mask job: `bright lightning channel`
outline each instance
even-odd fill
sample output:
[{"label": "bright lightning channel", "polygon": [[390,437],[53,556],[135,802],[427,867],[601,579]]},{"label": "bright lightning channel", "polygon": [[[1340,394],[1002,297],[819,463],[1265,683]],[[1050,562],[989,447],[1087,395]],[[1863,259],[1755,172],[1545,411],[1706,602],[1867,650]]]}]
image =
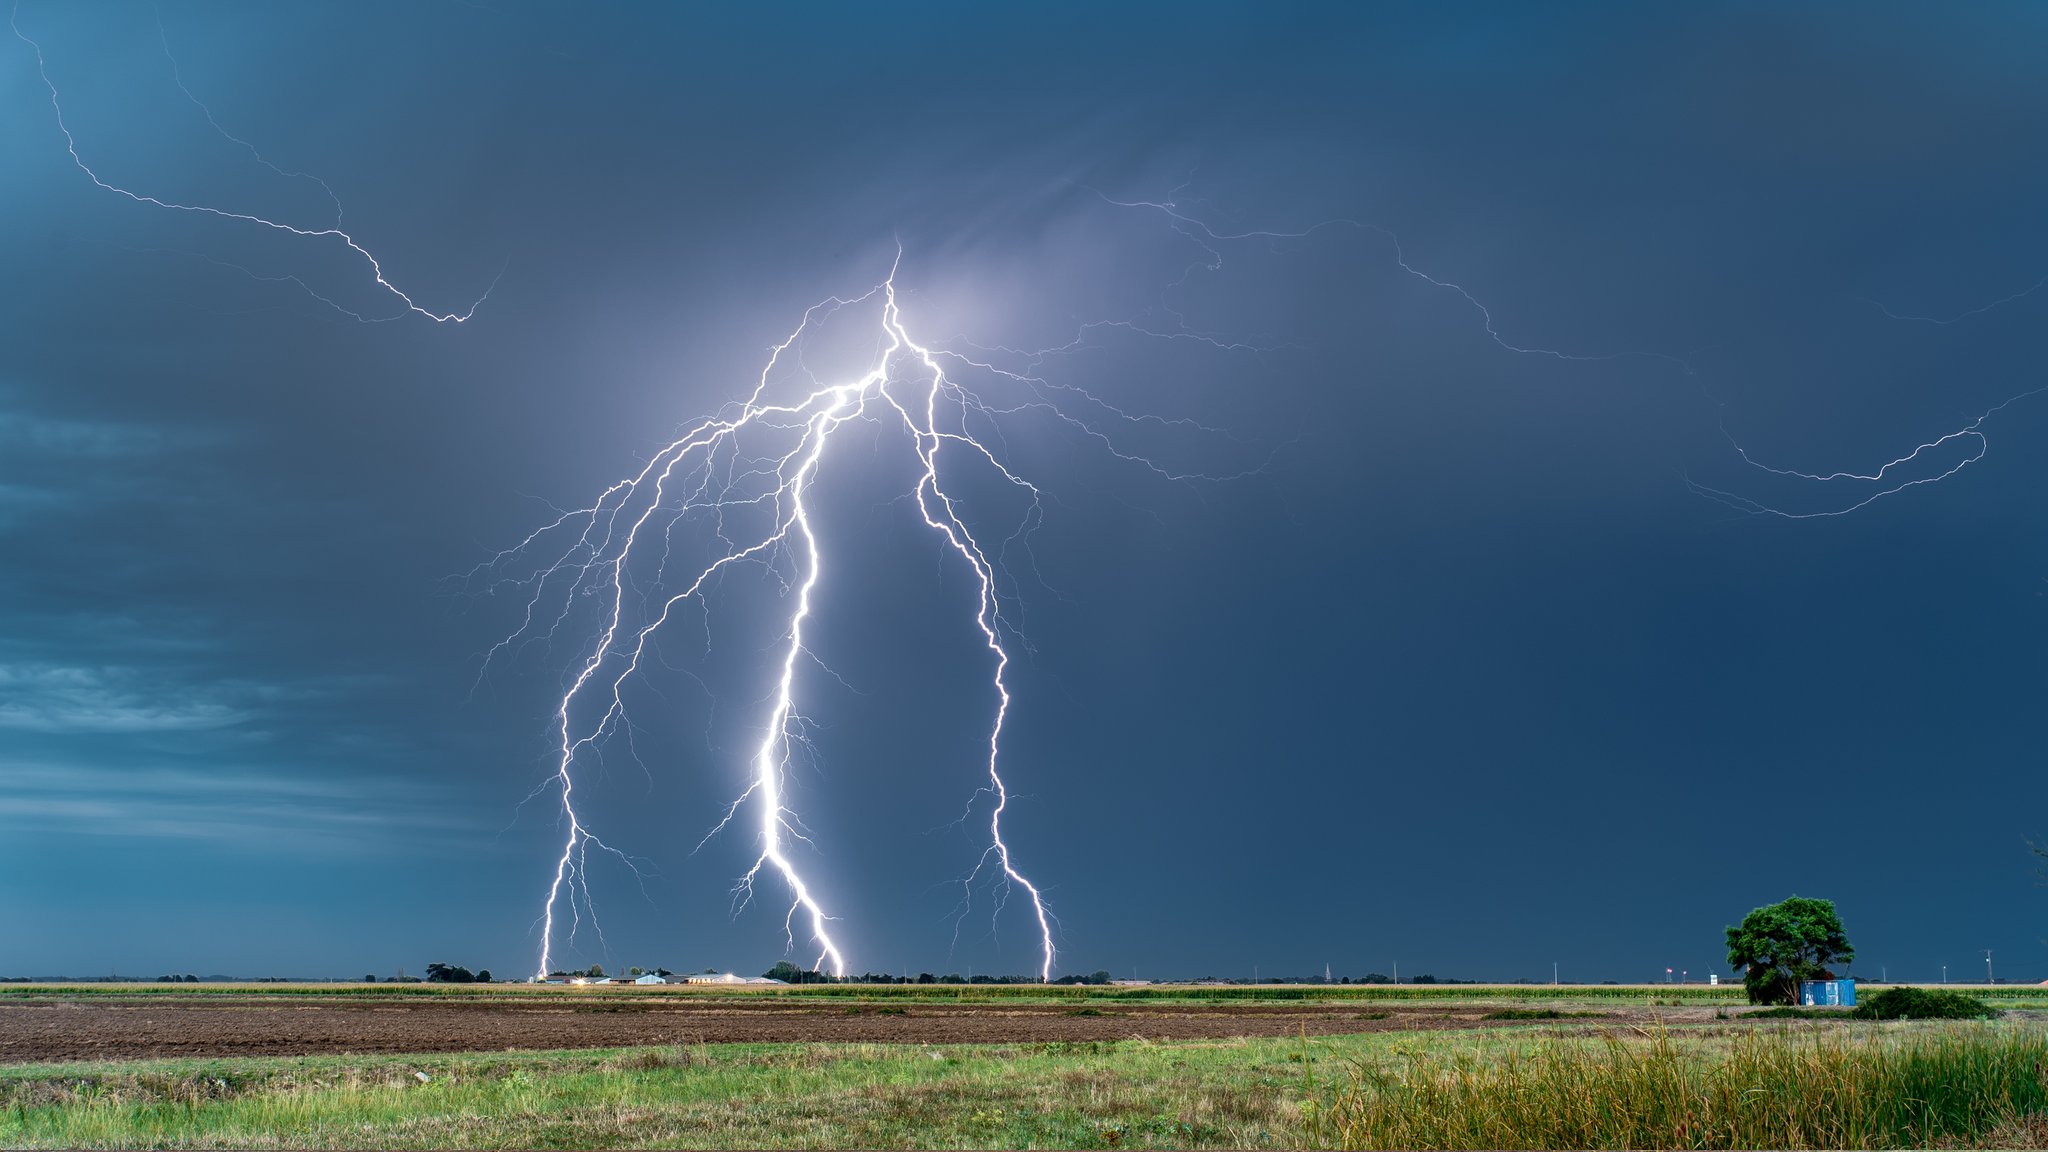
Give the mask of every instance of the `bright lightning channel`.
[{"label": "bright lightning channel", "polygon": [[[255,278],[267,280],[291,280],[316,299],[352,319],[369,322],[414,315],[439,323],[463,323],[469,320],[495,287],[495,281],[468,307],[459,311],[440,312],[424,307],[386,277],[381,261],[342,226],[341,204],[327,183],[304,173],[285,170],[264,157],[252,144],[228,132],[183,81],[158,15],[158,32],[177,87],[198,108],[219,135],[249,151],[260,164],[283,176],[311,180],[319,184],[335,205],[335,223],[309,229],[251,213],[160,198],[108,181],[84,160],[64,113],[58,89],[49,74],[42,46],[19,27],[19,0],[15,2],[8,20],[14,35],[33,50],[38,70],[72,163],[96,186],[140,204],[259,226],[306,239],[339,241],[366,263],[377,287],[404,307],[390,317],[368,317],[351,310],[319,293],[296,276]],[[248,269],[226,264],[254,277]]]},{"label": "bright lightning channel", "polygon": [[[894,266],[887,279],[862,296],[821,301],[772,351],[750,395],[661,448],[638,473],[611,485],[591,506],[561,515],[492,563],[544,549],[548,559],[520,581],[531,586],[521,627],[486,654],[486,662],[515,640],[555,634],[580,597],[596,594],[602,624],[553,711],[557,738],[553,771],[542,786],[559,790],[565,833],[540,916],[539,977],[549,974],[565,910],[570,942],[590,904],[587,850],[613,851],[593,834],[573,799],[579,759],[628,723],[624,686],[641,669],[655,635],[686,605],[698,604],[723,574],[747,564],[778,574],[793,566],[774,689],[749,763],[748,782],[707,836],[718,834],[751,808],[759,852],[736,884],[735,903],[744,907],[765,875],[777,879],[790,893],[783,925],[787,948],[795,949],[800,931],[817,953],[816,965],[843,976],[848,966],[826,908],[789,852],[791,841],[807,839],[786,788],[793,757],[806,743],[806,723],[798,707],[800,668],[814,657],[806,641],[816,592],[829,569],[813,521],[812,491],[834,434],[856,420],[897,427],[909,443],[916,480],[909,494],[923,522],[967,569],[975,589],[972,619],[990,658],[989,682],[995,704],[987,729],[982,794],[989,798],[985,849],[962,884],[968,892],[985,875],[1005,894],[1022,893],[1037,928],[1040,979],[1050,979],[1056,956],[1054,924],[1042,891],[1017,865],[1003,822],[1012,797],[1002,770],[1002,741],[1012,705],[1010,634],[998,585],[1002,549],[991,550],[971,527],[956,488],[959,468],[986,469],[1024,497],[1029,509],[1005,548],[1038,521],[1040,489],[1006,465],[998,451],[974,431],[975,420],[997,415],[949,373],[949,363],[1033,385],[1044,383],[913,339],[899,307]],[[824,383],[801,364],[801,342],[835,313],[873,308],[877,348],[867,369],[838,383]],[[717,546],[673,580],[676,529],[691,520],[705,521]],[[778,372],[803,374],[810,384],[788,399],[776,399]],[[651,584],[636,564],[652,564]]]}]

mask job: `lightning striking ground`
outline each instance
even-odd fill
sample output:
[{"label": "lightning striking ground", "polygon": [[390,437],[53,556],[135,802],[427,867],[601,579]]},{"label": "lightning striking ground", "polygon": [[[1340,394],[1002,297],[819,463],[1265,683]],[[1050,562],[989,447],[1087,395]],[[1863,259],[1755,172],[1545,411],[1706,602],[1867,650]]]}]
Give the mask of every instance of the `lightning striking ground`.
[{"label": "lightning striking ground", "polygon": [[[578,810],[573,789],[585,759],[629,723],[625,691],[662,629],[692,605],[699,611],[717,582],[742,566],[763,569],[783,581],[787,606],[774,684],[742,789],[710,831],[717,835],[751,811],[757,854],[735,886],[736,903],[743,907],[769,877],[788,891],[784,940],[794,950],[800,935],[816,952],[818,966],[843,975],[847,958],[819,892],[789,853],[792,842],[807,839],[787,788],[792,761],[807,744],[799,672],[817,658],[806,643],[816,592],[829,571],[810,499],[836,432],[854,422],[877,423],[899,432],[916,479],[908,495],[920,518],[972,579],[972,622],[989,656],[988,681],[993,701],[978,796],[987,798],[984,847],[963,888],[985,879],[1003,895],[1026,901],[1037,933],[1040,979],[1050,979],[1056,957],[1054,923],[1042,889],[1020,868],[1005,826],[1012,798],[1001,758],[1013,700],[1009,680],[1015,631],[1005,612],[998,549],[976,532],[957,489],[962,475],[973,469],[995,477],[1021,496],[1027,509],[1002,546],[1028,532],[1040,515],[1039,488],[1005,464],[996,441],[975,429],[1000,413],[1050,407],[1042,398],[999,409],[984,403],[956,377],[962,371],[986,370],[1009,382],[1044,383],[913,339],[900,308],[894,266],[886,279],[861,297],[829,299],[808,309],[794,331],[775,345],[746,398],[690,428],[588,507],[564,514],[491,562],[495,576],[512,557],[541,555],[533,570],[511,581],[529,589],[520,628],[485,655],[487,661],[520,638],[552,637],[587,595],[598,599],[600,626],[553,713],[557,744],[546,786],[559,792],[564,837],[540,916],[539,976],[550,973],[559,935],[571,942],[589,904],[588,849],[608,850]],[[829,319],[848,310],[871,314],[876,349],[868,366],[838,382],[823,382],[802,363],[802,343]],[[701,551],[685,559],[692,525]],[[1118,458],[1150,465],[1142,457],[1117,452]]]},{"label": "lightning striking ground", "polygon": [[[338,241],[366,263],[377,288],[403,305],[403,310],[386,320],[414,314],[437,323],[465,323],[494,290],[496,281],[463,310],[440,312],[421,306],[414,298],[387,278],[381,260],[341,226],[341,203],[326,183],[303,173],[287,171],[266,159],[254,146],[228,132],[186,85],[171,54],[159,15],[158,28],[166,57],[170,59],[173,79],[180,91],[203,112],[209,124],[225,138],[249,151],[260,164],[281,175],[312,180],[321,186],[335,205],[335,223],[321,227],[301,227],[257,214],[165,199],[108,181],[86,162],[66,118],[57,86],[50,76],[41,44],[23,32],[19,24],[19,0],[10,11],[9,25],[15,36],[31,49],[71,161],[95,186],[141,204],[258,226],[305,239]],[[381,319],[363,316],[318,293],[296,276],[263,278],[292,280],[313,297],[356,320]]]}]

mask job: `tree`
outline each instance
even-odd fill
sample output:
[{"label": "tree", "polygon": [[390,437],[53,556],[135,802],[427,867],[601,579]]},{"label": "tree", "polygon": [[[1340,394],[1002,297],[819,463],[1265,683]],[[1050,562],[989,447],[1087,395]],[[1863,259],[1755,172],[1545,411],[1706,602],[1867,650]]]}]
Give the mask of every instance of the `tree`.
[{"label": "tree", "polygon": [[489,969],[480,969],[475,976],[475,982],[480,983],[490,983],[493,979]]},{"label": "tree", "polygon": [[788,960],[777,961],[773,967],[763,974],[765,978],[779,980],[788,983],[797,983],[803,981],[804,971]]},{"label": "tree", "polygon": [[1793,896],[1779,903],[1752,910],[1739,926],[1726,928],[1729,965],[1741,971],[1751,1004],[1790,1004],[1796,1000],[1799,981],[1830,976],[1827,966],[1836,961],[1853,961],[1854,955],[1832,901]]}]

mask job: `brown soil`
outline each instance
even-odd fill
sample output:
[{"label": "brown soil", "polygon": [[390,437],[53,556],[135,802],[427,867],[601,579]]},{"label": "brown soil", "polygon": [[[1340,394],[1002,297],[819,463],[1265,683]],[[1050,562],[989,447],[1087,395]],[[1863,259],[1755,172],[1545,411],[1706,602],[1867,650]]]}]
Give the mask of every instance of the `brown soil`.
[{"label": "brown soil", "polygon": [[[693,997],[546,999],[519,997],[496,1001],[310,1002],[257,996],[196,1000],[161,997],[96,997],[0,1004],[0,1063],[144,1058],[567,1049],[659,1044],[751,1042],[986,1043],[1266,1037],[1485,1026],[1480,1006],[1319,1004],[1125,1004],[1095,1007],[1090,1015],[1064,1004],[862,1004],[760,999],[697,1000]],[[1618,1012],[1598,1024],[1624,1023],[1630,1014]]]}]

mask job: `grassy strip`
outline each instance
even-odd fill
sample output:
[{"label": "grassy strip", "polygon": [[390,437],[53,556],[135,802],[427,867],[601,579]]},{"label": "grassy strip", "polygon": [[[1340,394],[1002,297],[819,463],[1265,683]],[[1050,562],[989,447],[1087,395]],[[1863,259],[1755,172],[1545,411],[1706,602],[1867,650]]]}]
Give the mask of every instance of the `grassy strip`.
[{"label": "grassy strip", "polygon": [[[896,1147],[1246,1148],[1298,1144],[1301,1130],[1302,1054],[1297,1040],[1157,1044],[1138,1041],[1018,1046],[742,1045],[527,1054],[147,1062],[0,1068],[0,1144],[9,1147],[699,1147],[703,1148]],[[1366,1043],[1341,1043],[1347,1055],[1363,1054]]]},{"label": "grassy strip", "polygon": [[1527,1049],[1429,1045],[1403,1053],[1361,1059],[1309,1120],[1309,1142],[1317,1147],[1447,1149],[1522,1148],[1899,1148],[1990,1144],[2041,1147],[2048,1138],[2048,1037],[2036,1025],[1861,1026],[1851,1035],[1838,1028],[1742,1028],[1717,1037],[1657,1032],[1638,1039],[1553,1039]]},{"label": "grassy strip", "polygon": [[1974,1025],[1843,1022],[1797,1026],[1724,1023],[1686,1032],[1610,1034],[1523,1025],[1452,1033],[1388,1032],[1318,1039],[956,1046],[832,1044],[682,1046],[575,1052],[196,1060],[0,1066],[0,1147],[59,1147],[1069,1147],[1073,1148],[1352,1147],[1885,1147],[1944,1144],[2048,1147],[2048,1030],[2025,1020]]}]

